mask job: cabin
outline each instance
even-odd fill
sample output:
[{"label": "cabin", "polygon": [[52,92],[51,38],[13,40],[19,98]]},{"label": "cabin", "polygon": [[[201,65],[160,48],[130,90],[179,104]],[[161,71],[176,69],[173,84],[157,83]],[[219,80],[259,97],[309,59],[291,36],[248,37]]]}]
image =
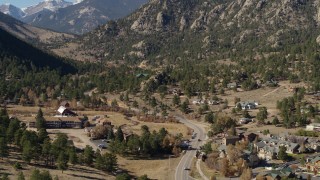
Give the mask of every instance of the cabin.
[{"label": "cabin", "polygon": [[238,86],[236,82],[232,82],[234,83],[229,83],[227,84],[227,88],[231,89],[239,87]]},{"label": "cabin", "polygon": [[254,101],[249,101],[247,102],[241,102],[237,103],[235,107],[237,108],[240,103],[240,105],[242,110],[247,110],[256,109],[259,104],[258,102]]},{"label": "cabin", "polygon": [[63,106],[60,106],[58,110],[57,110],[60,115],[63,116],[76,116],[78,115],[74,112],[70,110]]},{"label": "cabin", "polygon": [[230,144],[235,145],[237,141],[238,142],[240,140],[239,136],[226,136],[228,137],[224,137],[223,140],[223,144],[227,146],[228,145]]},{"label": "cabin", "polygon": [[60,106],[62,106],[66,108],[70,108],[70,103],[67,101],[62,101],[60,104]]}]

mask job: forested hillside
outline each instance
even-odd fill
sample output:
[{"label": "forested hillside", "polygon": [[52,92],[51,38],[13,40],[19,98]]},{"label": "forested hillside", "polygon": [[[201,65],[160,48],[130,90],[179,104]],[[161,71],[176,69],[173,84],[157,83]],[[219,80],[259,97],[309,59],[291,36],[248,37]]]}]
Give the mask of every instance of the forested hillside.
[{"label": "forested hillside", "polygon": [[[256,80],[267,81],[273,79],[289,79],[293,82],[306,81],[314,90],[319,89],[318,74],[315,68],[318,67],[319,36],[320,32],[318,28],[319,21],[319,0],[287,0],[281,1],[263,0],[259,1],[247,0],[208,1],[204,0],[153,0],[126,18],[115,21],[111,21],[84,36],[77,41],[79,45],[78,49],[73,49],[72,53],[78,52],[98,61],[119,62],[136,65],[142,62],[148,65],[158,67],[175,64],[171,77],[181,74],[174,80],[183,84],[193,83],[198,84],[200,79],[210,85],[214,82],[221,82],[222,77],[225,85],[229,82],[235,81],[239,83],[244,83],[248,89],[254,88]],[[183,76],[185,72],[190,72],[188,76]],[[196,91],[196,86],[189,85]],[[205,87],[200,90],[208,89]],[[204,73],[201,69],[205,69]]]},{"label": "forested hillside", "polygon": [[101,27],[87,35],[83,40],[86,48],[99,50],[101,58],[113,60],[124,59],[134,59],[155,61],[167,58],[174,60],[178,58],[206,59],[233,58],[231,57],[244,58],[254,57],[258,53],[282,52],[289,53],[302,53],[308,56],[317,46],[316,40],[319,33],[317,28],[319,21],[317,0],[307,1],[295,0],[275,1],[267,0],[255,1],[251,0],[223,1],[189,0],[153,0],[128,17],[115,22],[111,22]]}]

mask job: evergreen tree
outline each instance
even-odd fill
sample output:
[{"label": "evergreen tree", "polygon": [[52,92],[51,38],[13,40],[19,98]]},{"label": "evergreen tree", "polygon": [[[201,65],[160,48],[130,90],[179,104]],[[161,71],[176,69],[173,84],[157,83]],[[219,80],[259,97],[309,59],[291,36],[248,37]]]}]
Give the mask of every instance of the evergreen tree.
[{"label": "evergreen tree", "polygon": [[49,171],[44,171],[40,172],[38,169],[34,169],[32,172],[31,177],[30,175],[30,180],[52,180],[52,176],[50,175]]},{"label": "evergreen tree", "polygon": [[36,117],[36,126],[37,130],[40,130],[42,128],[46,128],[46,125],[45,120],[43,116],[43,113],[41,109],[39,109]]},{"label": "evergreen tree", "polygon": [[289,158],[288,154],[286,152],[287,148],[284,146],[280,146],[279,148],[278,159],[280,160],[287,161]]},{"label": "evergreen tree", "polygon": [[205,121],[211,124],[215,123],[214,122],[214,115],[212,111],[210,111],[207,115],[206,113],[205,120]]},{"label": "evergreen tree", "polygon": [[180,102],[180,97],[178,95],[174,95],[172,102],[174,106],[180,105],[181,101]]},{"label": "evergreen tree", "polygon": [[104,164],[103,170],[107,171],[108,172],[112,172],[116,169],[117,163],[117,159],[116,155],[109,153],[105,153],[103,156],[104,163],[103,166]]},{"label": "evergreen tree", "polygon": [[121,174],[120,174],[116,176],[116,180],[131,180],[130,174],[129,176],[127,173],[123,173]]},{"label": "evergreen tree", "polygon": [[189,111],[188,103],[187,102],[183,102],[180,108],[180,109],[183,113],[187,114]]},{"label": "evergreen tree", "polygon": [[18,180],[25,180],[25,177],[22,171],[21,170],[18,174]]},{"label": "evergreen tree", "polygon": [[280,122],[277,116],[273,119],[272,124],[275,125],[276,125],[280,123]]},{"label": "evergreen tree", "polygon": [[138,178],[137,180],[150,180],[147,175],[144,175],[139,177]]},{"label": "evergreen tree", "polygon": [[34,150],[30,142],[31,141],[28,141],[24,143],[23,146],[22,159],[26,162],[30,163],[33,157]]},{"label": "evergreen tree", "polygon": [[103,169],[104,161],[100,153],[97,153],[96,155],[95,168],[101,170]]},{"label": "evergreen tree", "polygon": [[107,138],[110,140],[116,139],[115,138],[115,136],[112,128],[110,128],[109,127],[108,132]]},{"label": "evergreen tree", "polygon": [[6,140],[4,137],[0,137],[0,157],[3,158],[8,156],[8,148]]},{"label": "evergreen tree", "polygon": [[18,119],[14,118],[15,119],[11,119],[7,130],[6,133],[7,139],[10,143],[14,141],[14,138],[15,132],[19,130],[20,128],[20,121]]},{"label": "evergreen tree", "polygon": [[124,139],[124,135],[122,130],[121,127],[119,127],[116,133],[116,139],[115,140],[119,142],[122,142]]},{"label": "evergreen tree", "polygon": [[85,163],[90,166],[91,164],[92,166],[94,156],[94,152],[92,147],[88,145],[87,145],[84,150],[84,163]]},{"label": "evergreen tree", "polygon": [[69,158],[69,163],[74,164],[76,164],[78,159],[77,160],[77,155],[74,147],[70,147],[68,152]]},{"label": "evergreen tree", "polygon": [[45,162],[46,167],[48,164],[51,153],[51,142],[49,138],[47,138],[47,140],[46,138],[41,146],[42,147],[41,154],[41,155]]},{"label": "evergreen tree", "polygon": [[60,153],[57,160],[57,164],[58,170],[59,168],[62,172],[68,168],[68,163],[67,165],[68,161],[68,156],[64,153],[66,152],[60,152]]},{"label": "evergreen tree", "polygon": [[264,124],[264,120],[267,119],[267,114],[268,116],[267,109],[266,107],[262,107],[261,109],[260,107],[258,114],[257,113],[257,118],[259,122],[259,123]]},{"label": "evergreen tree", "polygon": [[0,179],[3,180],[10,180],[8,176],[8,174],[3,174],[1,178]]},{"label": "evergreen tree", "polygon": [[45,128],[41,128],[38,132],[38,136],[39,142],[40,143],[42,144],[44,141],[44,140],[49,138],[47,130]]}]

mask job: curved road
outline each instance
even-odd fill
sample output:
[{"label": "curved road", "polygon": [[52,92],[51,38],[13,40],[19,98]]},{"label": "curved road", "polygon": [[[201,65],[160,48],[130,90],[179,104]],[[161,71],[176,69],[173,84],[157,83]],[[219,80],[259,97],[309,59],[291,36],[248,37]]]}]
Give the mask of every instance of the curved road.
[{"label": "curved road", "polygon": [[[197,134],[195,138],[191,140],[192,150],[187,150],[185,155],[183,156],[178,165],[176,168],[175,175],[175,180],[188,180],[193,179],[193,178],[189,176],[189,171],[184,169],[187,168],[191,168],[193,156],[194,158],[196,154],[196,151],[202,144],[205,138],[206,138],[205,131],[204,129],[198,126],[194,123],[182,117],[178,116],[175,117],[180,121],[180,122],[193,129],[195,134]],[[199,142],[198,139],[199,139],[203,140]]]}]

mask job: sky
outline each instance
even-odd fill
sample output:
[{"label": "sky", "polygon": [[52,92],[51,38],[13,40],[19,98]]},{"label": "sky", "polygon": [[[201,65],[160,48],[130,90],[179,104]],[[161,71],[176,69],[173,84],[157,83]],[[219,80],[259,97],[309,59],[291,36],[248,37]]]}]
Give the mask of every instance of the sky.
[{"label": "sky", "polygon": [[[35,5],[42,1],[45,1],[43,0],[0,0],[0,5],[2,4],[9,3],[20,8],[28,7],[32,5]],[[65,0],[68,1],[73,2],[76,0]]]}]

